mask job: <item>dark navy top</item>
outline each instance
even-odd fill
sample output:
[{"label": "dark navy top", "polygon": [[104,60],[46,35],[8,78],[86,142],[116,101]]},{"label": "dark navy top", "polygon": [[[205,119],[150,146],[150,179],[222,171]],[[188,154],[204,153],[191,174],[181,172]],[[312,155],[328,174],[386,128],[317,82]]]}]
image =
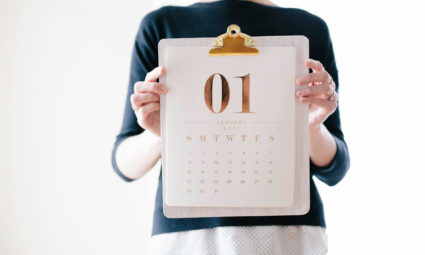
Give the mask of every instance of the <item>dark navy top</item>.
[{"label": "dark navy top", "polygon": [[[158,66],[158,42],[164,38],[182,38],[215,37],[224,33],[229,25],[236,24],[240,26],[243,32],[251,36],[270,36],[303,35],[309,39],[309,45],[310,58],[320,61],[333,78],[336,84],[336,90],[339,91],[338,72],[329,31],[327,25],[323,19],[304,10],[293,8],[272,7],[247,1],[229,0],[223,0],[209,3],[196,3],[186,7],[166,6],[151,12],[143,18],[135,40],[131,63],[130,79],[127,87],[128,93],[125,99],[125,108],[122,126],[113,149],[112,158],[112,164],[115,171],[122,179],[129,182],[134,180],[126,178],[118,169],[115,159],[116,150],[122,141],[131,136],[142,133],[144,129],[139,126],[135,115],[130,103],[130,97],[133,92],[134,83],[144,80],[147,73]],[[325,227],[324,208],[314,181],[310,177],[310,210],[306,215],[296,216],[227,217],[171,219],[165,217],[163,212],[162,174],[161,168],[156,198],[152,235],[172,232],[211,228],[222,226],[252,226],[275,225],[304,225]],[[337,145],[337,154],[328,167],[319,167],[310,162],[311,177],[315,175],[318,179],[331,186],[336,184],[342,180],[349,168],[350,162],[348,151],[341,128],[339,106],[334,113],[328,117],[324,124],[334,137]]]}]

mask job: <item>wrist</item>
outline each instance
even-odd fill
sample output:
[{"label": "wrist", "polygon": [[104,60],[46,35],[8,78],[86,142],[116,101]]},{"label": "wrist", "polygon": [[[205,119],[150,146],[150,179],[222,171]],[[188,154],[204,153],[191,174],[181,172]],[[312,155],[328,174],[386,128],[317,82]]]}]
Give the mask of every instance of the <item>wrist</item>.
[{"label": "wrist", "polygon": [[315,135],[321,133],[322,128],[323,124],[322,123],[316,126],[309,126],[309,130],[310,136],[313,135]]}]

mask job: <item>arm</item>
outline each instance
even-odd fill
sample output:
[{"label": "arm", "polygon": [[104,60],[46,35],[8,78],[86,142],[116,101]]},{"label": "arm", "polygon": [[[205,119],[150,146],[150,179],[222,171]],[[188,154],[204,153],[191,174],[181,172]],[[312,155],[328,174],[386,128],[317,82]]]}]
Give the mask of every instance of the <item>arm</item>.
[{"label": "arm", "polygon": [[[314,71],[297,79],[297,85],[304,85],[309,84],[309,87],[304,89],[298,90],[296,94],[299,98],[300,102],[305,103],[309,105],[309,124],[310,146],[310,159],[316,166],[321,167],[329,165],[335,156],[337,151],[336,143],[332,135],[323,123],[337,108],[337,94],[335,90],[335,84],[329,73],[325,71],[323,66],[320,62],[309,59],[305,61],[305,65]],[[332,95],[332,100],[329,99]]]},{"label": "arm", "polygon": [[167,92],[166,86],[155,82],[165,71],[163,68],[153,68],[158,65],[157,48],[159,37],[155,30],[154,13],[146,15],[142,21],[137,35],[133,50],[131,66],[130,80],[127,89],[127,94],[125,104],[124,117],[120,133],[117,137],[112,154],[112,163],[114,171],[124,180],[129,182],[141,177],[151,169],[157,162],[161,156],[161,146],[159,116],[159,95]]},{"label": "arm", "polygon": [[136,135],[129,136],[118,140],[114,150],[113,159],[115,171],[125,180],[129,181],[140,178],[154,166],[161,156],[160,119],[160,102],[159,94],[165,94],[169,89],[164,85],[155,82],[165,71],[163,67],[159,67],[148,73],[144,82],[136,82],[134,88],[134,93],[130,95],[130,105],[126,105],[125,119],[132,119],[132,125],[141,128],[142,132]]},{"label": "arm", "polygon": [[151,170],[160,158],[161,156],[161,139],[153,134],[149,131],[146,131],[138,135],[131,136],[124,140],[119,146],[116,153],[116,159],[117,167],[124,176],[131,180],[137,179],[141,177],[150,170]]},{"label": "arm", "polygon": [[[307,74],[297,79],[297,84],[302,85],[309,84],[309,87],[297,91],[296,94],[301,102],[309,105],[309,123],[311,172],[324,182],[330,186],[335,185],[344,177],[349,168],[350,162],[348,151],[340,126],[337,86],[338,78],[337,73],[332,77],[324,68],[321,62],[313,60],[306,60],[305,65],[312,69],[313,73]],[[329,98],[333,95],[332,100]]]},{"label": "arm", "polygon": [[145,131],[137,135],[128,137],[119,144],[115,157],[117,167],[124,176],[129,179],[137,179],[141,177],[154,166],[161,156],[160,120],[160,116],[159,109],[160,109],[159,94],[165,94],[169,89],[164,85],[155,82],[165,71],[163,67],[159,67],[148,73],[144,82],[136,82],[134,88],[134,92],[130,97],[131,108],[130,115],[135,115],[137,119],[137,124]]},{"label": "arm", "polygon": [[[310,84],[307,88],[297,91],[300,102],[305,103],[309,105],[310,163],[311,173],[319,179],[330,186],[335,185],[346,175],[350,165],[350,160],[348,150],[342,133],[338,103],[339,81],[335,58],[328,28],[325,22],[320,19],[318,23],[321,24],[317,37],[312,45],[315,51],[314,57],[321,61],[310,60],[305,62],[305,65],[313,71],[297,79],[297,84],[300,85]],[[334,96],[331,101],[327,99],[335,92]]]},{"label": "arm", "polygon": [[332,160],[336,155],[337,149],[336,143],[332,135],[324,125],[320,124],[318,127],[310,128],[309,132],[310,138],[310,159],[315,165],[320,167],[324,167],[330,164]]}]

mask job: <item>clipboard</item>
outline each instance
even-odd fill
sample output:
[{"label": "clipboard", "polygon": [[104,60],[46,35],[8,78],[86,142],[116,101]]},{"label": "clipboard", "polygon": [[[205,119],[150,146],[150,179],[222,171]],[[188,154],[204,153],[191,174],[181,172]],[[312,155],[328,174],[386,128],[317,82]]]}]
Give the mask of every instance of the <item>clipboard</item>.
[{"label": "clipboard", "polygon": [[[294,100],[294,109],[296,117],[294,121],[294,164],[295,170],[294,175],[293,200],[289,206],[279,207],[269,207],[255,206],[251,207],[229,206],[177,206],[167,204],[167,197],[171,194],[167,188],[169,186],[168,179],[172,165],[168,163],[169,155],[168,132],[171,127],[167,122],[167,94],[160,96],[161,131],[162,141],[161,145],[162,159],[163,191],[163,201],[164,215],[169,218],[223,217],[252,216],[302,215],[307,213],[310,208],[310,190],[309,153],[308,106],[299,102],[298,100]],[[245,58],[252,58],[261,54],[263,49],[270,47],[291,48],[295,49],[295,78],[299,77],[308,73],[308,68],[304,66],[304,60],[309,58],[309,40],[304,36],[280,36],[252,37],[242,33],[238,25],[230,25],[226,33],[214,38],[167,39],[163,39],[158,43],[159,59],[159,65],[167,67],[167,49],[179,47],[194,49],[209,48],[208,54],[210,58],[225,59],[221,57],[243,56]],[[160,77],[159,82],[167,85],[167,68],[164,76]],[[297,90],[308,85],[299,86],[293,80],[293,89]]]}]

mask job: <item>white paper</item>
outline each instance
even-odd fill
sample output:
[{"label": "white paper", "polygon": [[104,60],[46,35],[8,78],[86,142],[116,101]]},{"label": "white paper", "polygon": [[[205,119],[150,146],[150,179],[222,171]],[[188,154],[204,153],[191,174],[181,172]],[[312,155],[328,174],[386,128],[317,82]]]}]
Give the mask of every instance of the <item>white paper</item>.
[{"label": "white paper", "polygon": [[[166,95],[166,138],[165,142],[167,166],[165,202],[170,206],[221,207],[289,207],[294,203],[295,159],[295,74],[296,52],[294,47],[258,47],[260,54],[256,56],[232,56],[210,57],[208,53],[211,47],[167,47],[166,81],[169,91]],[[213,113],[208,109],[204,94],[207,79],[214,73],[218,73],[226,77],[230,90],[230,98],[226,109],[220,113]],[[256,113],[236,113],[242,111],[242,78],[237,78],[248,74],[250,83],[250,111]],[[215,75],[213,85],[213,111],[219,112],[221,105],[221,80],[219,75]]]}]

